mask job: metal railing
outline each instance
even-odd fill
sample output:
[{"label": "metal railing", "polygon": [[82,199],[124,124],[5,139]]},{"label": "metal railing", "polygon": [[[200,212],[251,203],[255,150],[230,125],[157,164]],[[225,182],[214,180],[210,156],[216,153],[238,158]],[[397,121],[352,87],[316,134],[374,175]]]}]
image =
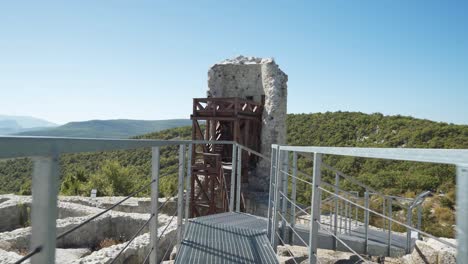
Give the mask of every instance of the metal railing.
[{"label": "metal railing", "polygon": [[[390,195],[386,195],[365,184],[322,162],[323,168],[334,173],[334,185],[323,181],[321,183],[321,187],[329,187],[336,195],[340,194],[350,200],[363,206],[367,209],[370,209],[371,203],[381,199],[382,207],[381,213],[386,216],[393,217],[392,209],[394,205],[406,210],[406,224],[421,230],[422,206],[426,196],[431,192],[426,191],[413,198],[408,198]],[[365,230],[363,232],[365,243],[364,252],[368,253],[370,215],[368,210],[363,210],[359,207],[342,200],[335,196],[331,195],[323,201],[323,192],[320,190],[319,222],[324,225],[328,225],[328,229],[333,230],[335,234],[341,233],[348,234],[359,233],[355,230],[361,227]],[[387,256],[391,256],[392,240],[392,221],[388,221],[383,218],[382,230],[387,236],[386,241],[381,241],[387,244]],[[339,186],[342,181],[349,182],[363,189],[364,197],[360,197],[359,191],[345,191]],[[406,253],[410,253],[412,249],[412,230],[407,228],[406,242],[405,245]],[[417,209],[417,222],[413,226],[413,209]],[[299,175],[305,176],[308,180],[313,177],[298,170]],[[321,219],[322,214],[328,216],[328,222]],[[334,239],[333,248],[336,249],[338,240]],[[310,184],[312,183],[299,178],[303,182]],[[305,157],[310,158],[310,155],[304,155]],[[288,173],[291,178],[295,176]],[[328,210],[324,211],[326,205]],[[421,238],[419,232],[417,237]],[[281,171],[283,174],[288,172]],[[307,209],[311,209],[310,205]]]},{"label": "metal railing", "polygon": [[[464,221],[468,216],[468,194],[462,190],[468,189],[468,150],[420,149],[351,148],[325,147],[309,147],[272,145],[272,151],[268,222],[268,236],[275,251],[280,242],[292,244],[299,242],[308,247],[309,253],[309,263],[318,263],[317,251],[320,236],[324,233],[330,236],[334,241],[334,250],[339,244],[343,248],[355,254],[364,262],[369,262],[360,255],[367,253],[369,236],[368,232],[370,214],[382,218],[386,227],[387,237],[387,252],[389,256],[392,249],[392,223],[407,229],[406,252],[411,248],[411,230],[451,247],[457,249],[457,263],[468,263],[468,221]],[[352,157],[387,159],[393,160],[449,164],[457,166],[457,190],[457,246],[421,230],[421,218],[420,214],[415,228],[412,222],[412,215],[415,208],[420,212],[420,206],[429,192],[422,193],[412,200],[401,201],[395,197],[382,194],[367,186],[364,186],[354,179],[322,162],[322,155],[354,156]],[[365,250],[359,254],[356,249],[356,243],[349,243],[338,231],[338,218],[349,220],[350,207],[363,212]],[[297,203],[297,185],[300,181],[311,188],[310,203],[310,211]],[[364,197],[360,197],[354,193],[340,189],[339,183],[341,176],[364,189]],[[299,171],[297,164],[299,154],[313,158],[312,176]],[[309,217],[308,236],[308,242],[304,237],[296,221],[297,211]],[[325,203],[333,204],[334,217],[330,219],[330,224],[321,222],[321,206]],[[396,221],[393,217],[392,208],[394,204],[407,209],[407,218],[405,222]],[[375,211],[369,207],[371,195],[377,196],[384,202],[382,212]],[[325,168],[335,173],[335,184],[325,183],[322,179],[322,172]],[[292,157],[292,172],[289,173],[290,157]],[[322,194],[327,195],[326,199],[322,201]],[[345,225],[344,230],[350,231],[349,227]],[[299,174],[306,177],[299,178]]]},{"label": "metal railing", "polygon": [[[126,243],[122,249],[113,257],[113,264],[137,236],[149,225],[150,235],[150,246],[143,263],[156,264],[158,259],[165,259],[168,249],[162,256],[158,256],[158,244],[168,228],[171,222],[177,219],[177,235],[171,243],[180,244],[184,230],[184,223],[188,221],[190,202],[191,161],[192,147],[196,144],[234,144],[233,150],[237,149],[237,144],[231,141],[147,140],[119,139],[94,139],[72,138],[36,137],[0,137],[0,159],[6,158],[31,157],[33,161],[32,190],[31,231],[30,252],[15,263],[20,263],[28,259],[34,264],[54,263],[56,246],[57,241],[77,230],[144,190],[151,189],[151,210],[149,218]],[[59,155],[71,153],[109,151],[131,149],[151,148],[151,179],[149,183],[142,186],[126,197],[106,209],[68,230],[58,235],[56,227],[57,205],[57,199],[59,183]],[[159,180],[165,176],[160,176],[160,148],[166,146],[179,146],[178,182],[177,191],[177,208],[164,229],[158,234],[159,223],[158,218],[160,210],[166,205],[169,199],[159,205]],[[239,201],[234,202],[231,191],[231,212],[234,205],[239,206]],[[237,164],[233,164],[232,183],[236,181],[234,171]],[[240,184],[238,189],[234,192],[240,193]]]}]

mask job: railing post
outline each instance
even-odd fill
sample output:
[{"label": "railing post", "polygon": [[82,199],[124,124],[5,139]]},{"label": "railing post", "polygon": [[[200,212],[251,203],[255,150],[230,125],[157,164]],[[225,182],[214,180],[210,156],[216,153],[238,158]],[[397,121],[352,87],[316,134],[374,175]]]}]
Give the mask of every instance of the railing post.
[{"label": "railing post", "polygon": [[468,261],[468,201],[468,194],[466,190],[468,189],[468,165],[457,165],[456,192],[456,207],[457,205],[456,223],[457,233],[456,231],[457,243],[457,263],[467,263]]},{"label": "railing post", "polygon": [[[283,160],[283,165],[282,170],[285,172],[281,173],[282,177],[281,179],[282,181],[282,193],[286,196],[288,195],[288,182],[289,164],[289,153],[288,151],[284,151]],[[282,231],[281,233],[283,241],[288,241],[288,238],[286,237],[287,223],[286,221],[287,217],[287,212],[288,202],[286,198],[286,197],[281,197],[282,201],[281,209],[282,219]]]},{"label": "railing post", "polygon": [[[392,241],[391,243],[392,235],[392,221],[390,220],[388,220],[388,237],[387,250],[389,258],[391,255],[391,249]],[[388,199],[388,213],[389,218],[393,219],[392,214],[392,199],[390,196]]]},{"label": "railing post", "polygon": [[[385,217],[386,213],[386,196],[384,196],[382,197],[383,201],[382,213]],[[385,230],[387,225],[386,223],[386,219],[384,217],[383,220],[383,230]]]},{"label": "railing post", "polygon": [[[344,211],[345,216],[345,220],[344,233],[347,233],[348,231],[349,221],[349,217],[348,213],[349,209],[349,203],[346,201],[343,202],[345,203],[344,207],[345,213]],[[348,197],[346,194],[343,195],[349,199],[349,195]]]},{"label": "railing post", "polygon": [[150,240],[151,246],[150,250],[152,250],[150,256],[150,264],[156,264],[158,260],[158,243],[157,245],[158,237],[158,213],[159,183],[159,179],[160,157],[160,151],[159,147],[152,147],[152,158],[151,162],[152,166],[152,174],[151,195],[151,212],[154,216],[150,222]]},{"label": "railing post", "polygon": [[271,150],[270,181],[269,190],[268,211],[268,212],[267,233],[269,238],[271,238],[272,224],[273,216],[272,218],[274,193],[275,193],[274,184],[276,168],[275,161],[276,163],[276,157],[277,153],[275,148],[272,147]]},{"label": "railing post", "polygon": [[241,196],[241,187],[242,167],[242,150],[238,145],[237,156],[238,154],[237,163],[237,173],[236,196],[236,212],[240,212]]},{"label": "railing post", "polygon": [[189,144],[188,148],[187,157],[187,168],[186,187],[186,192],[185,211],[185,221],[186,225],[188,223],[188,219],[190,215],[190,209],[191,191],[192,193],[191,186],[191,173],[192,175],[191,167],[192,157],[193,145]]},{"label": "railing post", "polygon": [[232,145],[232,154],[231,175],[230,186],[230,196],[229,211],[232,212],[234,211],[235,188],[236,164],[237,166],[237,145],[238,144],[234,143]]},{"label": "railing post", "polygon": [[369,219],[369,193],[367,189],[364,194],[365,196],[365,203],[364,208],[365,206],[366,210],[364,210],[364,222],[365,240],[365,252],[367,255],[368,251],[368,237]]},{"label": "railing post", "polygon": [[274,202],[272,228],[271,237],[270,237],[273,249],[276,253],[278,242],[277,232],[278,228],[278,213],[280,205],[279,191],[281,188],[282,181],[280,180],[282,161],[281,163],[282,157],[282,152],[279,145],[278,147],[277,145],[276,156],[276,162],[275,183],[275,187]]},{"label": "railing post", "polygon": [[181,144],[179,148],[179,163],[178,188],[177,211],[177,245],[179,245],[182,240],[182,226],[184,215],[183,216],[184,210],[183,204],[184,192],[184,185],[185,163],[185,151],[186,147],[185,144]]},{"label": "railing post", "polygon": [[41,248],[40,252],[31,257],[31,263],[36,264],[40,264],[55,263],[56,233],[57,199],[57,194],[59,178],[59,171],[58,156],[55,155],[47,157],[37,157],[33,159],[34,165],[32,180],[32,198],[31,226],[32,230],[31,241],[31,251],[39,247]]},{"label": "railing post", "polygon": [[[422,203],[418,206],[417,211],[417,215],[418,213],[417,218],[418,216],[417,221],[417,229],[420,230],[421,230],[422,222]],[[421,240],[422,238],[421,234],[420,233],[419,231],[418,234],[418,239]]]},{"label": "railing post", "polygon": [[319,200],[320,198],[319,189],[321,182],[321,172],[322,158],[322,154],[318,153],[314,153],[313,172],[312,190],[311,205],[310,228],[309,245],[309,264],[316,264],[318,259],[317,254],[318,235],[319,225],[317,222],[319,218],[318,215],[320,211],[319,208]]},{"label": "railing post", "polygon": [[[337,195],[339,195],[339,183],[340,177],[338,173],[335,173],[335,195],[334,199],[335,203],[335,209],[334,228],[334,235],[337,236],[338,219],[339,209],[339,201]],[[333,249],[336,250],[337,246],[337,240],[334,236],[333,238]]]},{"label": "railing post", "polygon": [[[293,156],[292,173],[293,177],[292,178],[291,199],[293,203],[291,206],[291,216],[290,220],[291,224],[291,228],[295,228],[296,218],[296,205],[295,207],[297,195],[296,193],[297,191],[297,182],[296,180],[298,168],[297,165],[297,152],[293,151]],[[289,242],[292,246],[294,243],[294,235],[293,230],[290,230],[289,237]]]},{"label": "railing post", "polygon": [[[406,249],[406,253],[409,254],[411,253],[411,229],[407,228],[407,235],[406,239],[407,239]],[[412,226],[412,208],[409,204],[407,211],[407,224],[408,226]]]}]

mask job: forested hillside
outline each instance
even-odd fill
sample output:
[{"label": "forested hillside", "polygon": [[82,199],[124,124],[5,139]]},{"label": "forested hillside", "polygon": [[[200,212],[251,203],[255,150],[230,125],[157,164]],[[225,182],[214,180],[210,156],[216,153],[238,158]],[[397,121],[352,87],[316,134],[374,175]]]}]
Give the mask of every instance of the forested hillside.
[{"label": "forested hillside", "polygon": [[[370,114],[342,112],[332,113],[300,114],[290,114],[287,119],[288,133],[288,144],[293,145],[376,147],[417,148],[461,148],[468,149],[468,126],[441,123],[401,116],[384,116],[380,114]],[[330,156],[325,156],[323,161],[381,191],[392,195],[414,196],[424,190],[430,190],[436,193],[444,193],[444,196],[434,198],[425,208],[424,215],[425,229],[437,235],[446,236],[453,236],[453,224],[455,169],[451,166],[445,165]],[[68,195],[89,195],[90,188],[98,188],[98,195],[125,195],[149,181],[150,169],[150,150],[130,150],[122,151],[63,155],[61,159],[62,180],[61,193]],[[0,193],[11,192],[29,193],[31,168],[31,161],[27,159],[0,161]],[[166,147],[161,149],[162,175],[167,176],[161,180],[162,195],[170,195],[176,189],[177,159],[177,147]],[[190,139],[191,127],[181,127],[135,137],[137,138],[170,139]],[[312,162],[305,158],[299,158],[299,169],[311,175]],[[300,192],[298,200],[306,204],[310,196],[310,189],[303,187]],[[323,177],[325,181],[332,182],[334,175],[326,170]],[[343,182],[343,187],[364,192],[360,189]]]},{"label": "forested hillside", "polygon": [[64,125],[52,128],[43,129],[18,133],[17,135],[36,136],[76,137],[99,138],[126,138],[161,130],[190,125],[191,121],[188,119],[153,120],[134,120],[118,119],[116,120],[94,120],[79,122],[71,122]]}]

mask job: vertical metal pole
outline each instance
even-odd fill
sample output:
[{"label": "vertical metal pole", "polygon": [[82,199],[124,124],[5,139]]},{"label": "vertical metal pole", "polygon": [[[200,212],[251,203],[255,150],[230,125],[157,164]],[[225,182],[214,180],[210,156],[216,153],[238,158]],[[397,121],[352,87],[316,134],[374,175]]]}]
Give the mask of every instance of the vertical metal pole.
[{"label": "vertical metal pole", "polygon": [[[336,196],[335,197],[334,199],[335,203],[335,209],[334,228],[334,235],[337,236],[338,219],[339,209],[338,197]],[[336,173],[335,176],[335,195],[337,195],[339,194],[339,183],[340,177],[338,173]],[[335,237],[333,237],[333,249],[336,250],[337,246],[337,241]]]},{"label": "vertical metal pole", "polygon": [[158,210],[159,204],[158,206],[159,190],[159,179],[160,157],[160,151],[159,147],[152,147],[152,158],[151,162],[152,166],[152,181],[155,181],[151,185],[151,211],[154,216],[150,222],[150,240],[152,252],[150,258],[150,264],[156,264],[158,260],[158,243],[157,245],[158,237]]},{"label": "vertical metal pole", "polygon": [[322,198],[323,194],[321,189],[317,190],[319,191],[319,210],[318,219],[319,223],[321,223],[322,207]]},{"label": "vertical metal pole", "polygon": [[[359,226],[358,225],[358,208],[359,207],[355,206],[355,227]],[[356,199],[356,203],[358,203],[358,199]]]},{"label": "vertical metal pole", "polygon": [[185,223],[188,223],[188,219],[190,214],[190,209],[191,189],[191,175],[192,171],[191,170],[192,154],[193,148],[193,144],[189,144],[188,148],[187,159],[187,170],[186,185],[186,189],[185,218]]},{"label": "vertical metal pole", "polygon": [[232,212],[234,211],[235,188],[236,164],[237,166],[237,145],[238,144],[234,143],[232,145],[232,157],[231,172],[231,176],[230,185],[231,183],[230,190],[230,196],[229,211]]},{"label": "vertical metal pole", "polygon": [[468,201],[468,194],[466,191],[468,188],[468,165],[457,165],[456,192],[456,204],[457,208],[456,221],[457,253],[457,263],[467,263],[468,261]]},{"label": "vertical metal pole", "polygon": [[241,194],[241,186],[242,168],[242,150],[239,146],[237,152],[238,157],[237,162],[237,173],[236,196],[236,212],[240,212]]},{"label": "vertical metal pole", "polygon": [[[381,196],[383,197],[383,204],[382,213],[385,217],[386,213],[386,198],[385,196]],[[387,229],[386,228],[386,220],[385,218],[381,219],[383,220],[383,230]]]},{"label": "vertical metal pole", "polygon": [[271,238],[272,222],[273,218],[272,216],[273,210],[273,206],[274,200],[273,202],[275,190],[275,180],[276,164],[275,166],[276,158],[276,149],[272,147],[271,151],[271,155],[270,176],[270,180],[268,208],[268,212],[267,233],[269,238]]},{"label": "vertical metal pole", "polygon": [[[348,232],[349,220],[348,212],[349,208],[348,203],[347,201],[344,201],[345,205],[344,209],[345,213],[345,223],[344,230],[346,234]],[[345,195],[345,197],[349,198],[350,197]]]},{"label": "vertical metal pole", "polygon": [[179,165],[178,186],[178,190],[177,211],[177,242],[178,246],[182,240],[182,224],[184,216],[183,214],[184,212],[183,202],[184,192],[184,185],[185,163],[185,151],[186,147],[183,143],[179,148]]},{"label": "vertical metal pole", "polygon": [[344,204],[343,206],[343,201],[340,200],[339,205],[340,209],[339,213],[340,217],[339,221],[340,219],[340,233],[343,233],[343,210]]},{"label": "vertical metal pole", "polygon": [[364,222],[365,240],[365,252],[367,255],[368,251],[368,237],[369,219],[369,193],[367,189],[366,190],[364,194],[365,196],[365,203],[364,208],[365,206],[364,215]]},{"label": "vertical metal pole", "polygon": [[[289,153],[288,151],[284,151],[283,160],[283,165],[282,169],[285,173],[282,173],[282,192],[287,198],[288,194],[288,182],[289,164]],[[286,238],[287,222],[286,223],[287,215],[288,200],[284,197],[281,197],[282,201],[281,207],[282,221],[281,229],[282,231],[281,233],[283,241],[288,241],[288,238]]]},{"label": "vertical metal pole", "polygon": [[[418,218],[417,221],[417,229],[419,230],[423,230],[421,229],[422,223],[422,204],[420,204],[417,209]],[[419,231],[418,234],[418,239],[421,240],[422,238],[422,237]]]},{"label": "vertical metal pole", "polygon": [[[391,243],[392,235],[392,222],[390,219],[388,222],[388,244],[387,242],[388,247],[387,252],[388,250],[388,255],[390,258],[391,254],[391,249],[392,241]],[[389,218],[393,219],[392,214],[392,199],[390,196],[388,199],[388,210]]]},{"label": "vertical metal pole", "polygon": [[321,172],[322,158],[322,154],[318,153],[314,153],[313,172],[313,179],[311,203],[310,231],[309,242],[309,264],[316,264],[318,259],[317,254],[318,235],[319,225],[317,222],[318,221],[319,207],[319,201],[320,197],[318,192],[321,182]]},{"label": "vertical metal pole", "polygon": [[31,218],[32,222],[31,249],[41,248],[40,252],[31,257],[31,263],[36,264],[40,264],[55,263],[56,233],[57,200],[57,196],[59,177],[59,172],[58,155],[54,155],[47,157],[37,157],[33,159],[34,165],[32,180],[32,197],[33,195]]},{"label": "vertical metal pole", "polygon": [[281,159],[282,161],[282,151],[281,151],[279,146],[277,146],[276,155],[277,160],[276,158],[275,188],[274,202],[273,215],[273,224],[272,228],[271,237],[272,246],[276,253],[278,242],[277,232],[278,228],[278,213],[280,204],[279,191],[281,190],[281,186],[282,182],[280,179],[281,179],[281,174],[280,172],[282,164]]},{"label": "vertical metal pole", "polygon": [[[292,229],[293,228],[295,228],[296,218],[296,202],[297,194],[296,196],[297,188],[297,182],[296,180],[298,168],[297,165],[297,152],[293,152],[293,162],[292,167],[293,165],[292,176],[293,174],[292,181],[291,199],[293,203],[291,206],[291,216],[290,220]],[[289,242],[292,246],[294,243],[294,235],[293,230],[290,230],[289,238]]]},{"label": "vertical metal pole", "polygon": [[[407,242],[406,247],[406,253],[409,254],[411,253],[411,229],[407,228],[407,232],[406,241]],[[407,224],[408,226],[412,226],[412,208],[413,207],[409,206],[407,208]]]}]

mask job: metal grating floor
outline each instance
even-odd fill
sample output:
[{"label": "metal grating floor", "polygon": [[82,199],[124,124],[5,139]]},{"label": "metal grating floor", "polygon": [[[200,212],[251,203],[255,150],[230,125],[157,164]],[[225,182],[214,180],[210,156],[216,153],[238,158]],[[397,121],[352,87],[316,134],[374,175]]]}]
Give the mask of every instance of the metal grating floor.
[{"label": "metal grating floor", "polygon": [[279,263],[275,254],[266,236],[266,219],[242,213],[222,213],[193,219],[189,221],[180,250],[177,255],[175,264],[195,263],[269,263]]}]

